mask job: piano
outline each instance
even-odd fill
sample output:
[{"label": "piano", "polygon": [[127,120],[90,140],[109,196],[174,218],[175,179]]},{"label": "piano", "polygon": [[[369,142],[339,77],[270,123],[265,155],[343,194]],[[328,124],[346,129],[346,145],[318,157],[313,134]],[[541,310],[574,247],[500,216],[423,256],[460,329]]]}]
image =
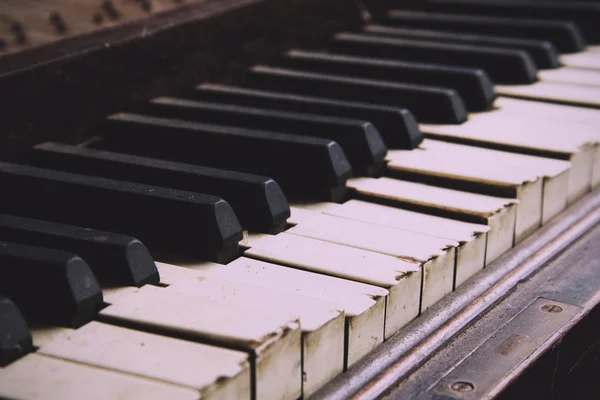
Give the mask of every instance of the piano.
[{"label": "piano", "polygon": [[600,6],[596,1],[504,0],[325,0],[6,0],[0,3],[0,91],[3,95],[0,150],[0,399],[352,399],[598,398],[600,270],[600,28]]}]

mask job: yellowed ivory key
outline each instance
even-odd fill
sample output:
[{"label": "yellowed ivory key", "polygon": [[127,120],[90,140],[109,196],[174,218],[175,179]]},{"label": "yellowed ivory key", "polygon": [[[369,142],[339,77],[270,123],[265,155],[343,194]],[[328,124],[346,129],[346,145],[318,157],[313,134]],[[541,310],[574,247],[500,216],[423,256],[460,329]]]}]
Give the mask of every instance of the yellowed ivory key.
[{"label": "yellowed ivory key", "polygon": [[[245,257],[241,257],[226,265],[190,260],[179,260],[177,264],[198,272],[204,276],[216,276],[249,284],[262,286],[323,299],[335,304],[339,310],[343,310],[346,318],[345,331],[346,340],[345,369],[364,356],[379,344],[383,343],[386,305],[388,301],[388,290],[380,287],[349,280],[270,263]],[[165,268],[165,264],[157,263],[160,270],[162,283],[168,283],[188,279],[189,274],[183,274],[176,268]]]}]

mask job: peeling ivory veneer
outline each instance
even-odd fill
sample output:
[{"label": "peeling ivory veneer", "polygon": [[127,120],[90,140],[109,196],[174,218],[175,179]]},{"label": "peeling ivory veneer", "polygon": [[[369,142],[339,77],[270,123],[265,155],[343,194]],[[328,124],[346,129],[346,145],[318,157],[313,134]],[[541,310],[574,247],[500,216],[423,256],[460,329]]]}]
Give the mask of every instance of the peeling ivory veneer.
[{"label": "peeling ivory veneer", "polygon": [[421,301],[421,311],[423,311],[452,291],[455,265],[455,249],[459,244],[454,241],[413,232],[403,231],[353,220],[327,215],[317,212],[299,209],[292,207],[289,223],[295,226],[287,230],[286,234],[301,236],[388,255],[407,261],[419,264],[423,270],[423,283]]},{"label": "peeling ivory veneer", "polygon": [[167,336],[182,337],[188,340],[209,343],[244,351],[250,354],[253,368],[255,372],[255,385],[257,398],[279,399],[295,399],[301,396],[301,333],[300,324],[297,316],[279,312],[265,313],[263,306],[259,308],[254,305],[243,306],[238,302],[221,299],[217,301],[205,299],[200,300],[195,296],[149,285],[139,288],[127,287],[103,290],[104,298],[110,305],[100,311],[98,318],[103,321],[120,325],[135,326],[139,329],[153,331]]},{"label": "peeling ivory veneer", "polygon": [[250,399],[250,367],[246,353],[143,332],[93,321],[77,329],[59,328],[34,328],[32,332],[35,346],[39,348],[37,353],[86,365],[125,373],[184,387],[195,390],[202,399],[215,399],[225,398]]},{"label": "peeling ivory veneer", "polygon": [[[384,335],[385,305],[387,300],[388,290],[376,286],[273,264],[245,257],[241,257],[226,265],[203,262],[186,261],[178,265],[195,270],[205,276],[219,276],[225,278],[267,287],[324,299],[334,303],[339,309],[344,311],[346,316],[347,358],[348,367],[371,351],[379,344],[383,342]],[[167,284],[183,279],[187,279],[187,274],[181,277],[174,276],[175,268],[165,269],[161,268],[161,263],[157,263],[161,271],[161,281]]]},{"label": "peeling ivory veneer", "polygon": [[514,112],[506,113],[501,108],[485,113],[474,113],[470,114],[469,120],[461,125],[433,125],[421,124],[420,128],[428,138],[458,142],[470,145],[495,148],[512,152],[528,153],[551,158],[556,158],[570,161],[568,204],[572,203],[590,190],[592,182],[592,174],[595,167],[594,155],[598,150],[598,139],[593,127],[574,124],[567,121],[543,120],[543,118],[522,118]]},{"label": "peeling ivory veneer", "polygon": [[348,180],[347,186],[362,197],[404,208],[418,208],[419,212],[442,216],[446,216],[491,226],[487,237],[486,254],[486,263],[490,263],[513,246],[516,220],[516,206],[519,200],[493,197],[443,188],[417,183],[386,178],[353,178]]},{"label": "peeling ivory veneer", "polygon": [[426,234],[455,241],[459,243],[456,256],[456,266],[454,287],[458,286],[484,267],[487,238],[487,233],[491,228],[486,225],[476,224],[439,217],[357,200],[351,200],[342,204],[320,202],[316,203],[293,204],[297,207],[321,212],[325,214],[362,221],[367,223],[385,226],[397,229]]},{"label": "peeling ivory veneer", "polygon": [[458,189],[462,189],[461,185],[469,185],[474,192],[504,197],[513,197],[518,199],[515,241],[519,242],[540,226],[542,222],[546,222],[566,208],[570,163],[566,161],[513,153],[433,140],[426,138],[418,149],[412,151],[400,150],[390,150],[387,157],[389,170],[396,171],[412,176],[431,178],[445,182],[447,181]]},{"label": "peeling ivory veneer", "polygon": [[[391,256],[333,243],[290,234],[284,232],[277,235],[250,234],[240,245],[246,248],[245,256],[269,262],[277,263],[305,270],[356,281],[389,289],[387,299],[385,317],[385,334],[386,338],[419,315],[422,273],[418,264],[402,260]],[[348,366],[357,360],[348,360]]]},{"label": "peeling ivory veneer", "polygon": [[79,400],[83,399],[96,400],[136,398],[152,400],[196,400],[200,399],[198,391],[137,376],[89,366],[36,353],[31,353],[0,369],[0,398],[37,400],[48,399],[50,393],[53,399],[70,400]]},{"label": "peeling ivory veneer", "polygon": [[[303,374],[303,396],[309,396],[334,377],[343,372],[344,362],[344,345],[345,325],[344,312],[338,308],[336,304],[324,299],[258,285],[238,280],[232,280],[215,275],[207,276],[196,270],[157,262],[159,273],[164,277],[160,280],[170,286],[166,289],[198,298],[200,302],[207,301],[224,301],[238,303],[243,306],[261,309],[266,313],[290,314],[299,316],[302,330]],[[186,274],[186,279],[174,279],[172,270],[183,270],[175,272],[179,275]]]}]

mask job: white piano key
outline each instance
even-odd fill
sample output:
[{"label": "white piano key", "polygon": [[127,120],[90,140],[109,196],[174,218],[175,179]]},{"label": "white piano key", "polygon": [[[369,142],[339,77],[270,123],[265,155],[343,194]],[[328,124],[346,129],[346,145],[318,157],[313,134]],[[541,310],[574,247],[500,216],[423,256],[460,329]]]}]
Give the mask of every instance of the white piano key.
[{"label": "white piano key", "polygon": [[563,54],[559,56],[560,62],[565,66],[585,69],[600,70],[600,55],[595,52],[591,51],[582,52],[570,54]]},{"label": "white piano key", "polygon": [[262,310],[266,313],[277,312],[299,315],[302,331],[303,396],[307,397],[343,371],[344,365],[344,321],[344,312],[338,308],[336,304],[324,299],[253,284],[237,280],[233,280],[217,276],[206,276],[197,270],[161,263],[157,264],[160,275],[167,274],[169,270],[178,269],[187,272],[187,278],[173,281],[166,290],[192,296],[199,302],[219,302],[224,301]]},{"label": "white piano key", "polygon": [[546,222],[566,208],[570,163],[566,161],[482,148],[478,147],[425,139],[417,152],[398,150],[388,150],[388,169],[417,173],[443,179],[448,178],[491,187],[500,197],[516,197],[518,201],[515,240],[518,242],[534,231],[541,222]]},{"label": "white piano key", "polygon": [[519,202],[515,199],[501,198],[465,192],[416,183],[387,178],[353,178],[348,181],[348,187],[353,190],[361,197],[394,204],[401,207],[416,208],[423,212],[489,225],[491,229],[488,233],[486,252],[486,263],[490,263],[512,247],[514,243],[514,237],[516,218],[516,206]]},{"label": "white piano key", "polygon": [[600,69],[596,70],[591,70],[572,68],[565,67],[556,69],[542,70],[538,71],[538,76],[542,81],[553,82],[575,85],[580,85],[596,87],[600,87]]},{"label": "white piano key", "polygon": [[455,265],[455,250],[459,243],[448,239],[438,238],[413,232],[403,231],[323,214],[299,209],[292,207],[292,221],[295,213],[312,214],[295,226],[287,230],[286,233],[344,245],[388,255],[420,264],[423,270],[423,282],[421,302],[421,311],[425,310],[443,297],[452,291]]},{"label": "white piano key", "polygon": [[552,101],[580,106],[584,106],[598,108],[600,107],[600,87],[578,85],[574,85],[563,83],[543,81],[539,81],[528,85],[495,85],[495,90],[499,95],[520,98],[542,101]]},{"label": "white piano key", "polygon": [[464,189],[460,185],[471,184],[470,191],[486,194],[486,189],[495,189],[493,195],[519,199],[517,210],[515,230],[515,242],[519,242],[541,226],[542,216],[542,204],[543,180],[536,175],[520,169],[512,170],[510,164],[482,163],[472,161],[460,154],[440,154],[423,149],[407,152],[396,151],[393,159],[388,162],[387,167],[390,171],[403,173],[425,183],[432,177],[434,181],[453,182],[447,183],[449,187],[459,190]]},{"label": "white piano key", "polygon": [[196,391],[186,388],[136,376],[84,365],[39,354],[32,353],[0,369],[0,398],[27,400],[79,400],[83,399],[96,400],[135,398],[153,400],[195,400],[201,398]]},{"label": "white piano key", "polygon": [[495,148],[511,152],[530,153],[546,157],[567,160],[571,162],[571,168],[569,174],[569,186],[568,203],[572,203],[590,190],[592,181],[592,174],[595,167],[594,162],[594,156],[598,149],[598,139],[594,137],[594,128],[580,124],[532,118],[521,118],[513,113],[505,113],[500,109],[484,113],[472,113],[468,122],[461,125],[433,125],[421,124],[420,127],[426,136],[430,138],[461,142],[465,144]]},{"label": "white piano key", "polygon": [[[504,97],[499,97],[495,102],[496,107],[500,108],[504,115],[510,114],[521,120],[528,119],[534,119],[538,121],[542,119],[547,123],[557,124],[559,126],[568,127],[569,135],[576,131],[578,137],[584,137],[587,143],[600,143],[600,109],[586,108],[560,104],[556,104],[540,102],[529,100]],[[591,182],[593,188],[600,184],[600,145],[596,145],[593,158],[593,168]]]},{"label": "white piano key", "polygon": [[512,98],[500,96],[495,101],[495,107],[501,110],[503,115],[514,114],[520,119],[524,118],[528,119],[561,121],[570,125],[574,124],[578,128],[585,128],[591,135],[596,134],[600,134],[600,129],[596,128],[600,125],[600,110],[596,109],[579,107],[568,105],[539,102],[530,100]]},{"label": "white piano key", "polygon": [[[301,269],[378,286],[389,290],[386,307],[385,319],[385,339],[419,315],[422,276],[420,266],[416,263],[390,256],[347,246],[285,233],[276,235],[252,234],[239,244],[247,249],[243,255],[268,262],[278,263]],[[358,346],[363,349],[373,348],[380,343],[377,336],[371,337],[357,336],[363,343]],[[352,365],[357,359],[349,360],[347,365]]]},{"label": "white piano key", "polygon": [[600,53],[600,46],[598,45],[594,45],[592,46],[587,46],[586,51],[597,53]]},{"label": "white piano key", "polygon": [[[302,294],[327,300],[336,304],[339,310],[344,310],[346,318],[347,359],[352,363],[364,356],[374,347],[373,343],[378,344],[382,342],[384,337],[385,305],[387,300],[388,290],[376,286],[273,264],[245,257],[241,257],[226,265],[215,264],[210,262],[180,261],[178,265],[195,270],[206,276],[212,275],[271,288],[275,288],[289,292]],[[177,274],[181,268],[161,268],[161,282],[167,284],[183,278],[185,274]],[[156,263],[160,267],[163,263]]]},{"label": "white piano key", "polygon": [[457,249],[455,279],[455,287],[461,284],[477,272],[484,268],[487,238],[487,233],[490,229],[488,225],[475,224],[414,212],[392,207],[356,200],[351,200],[343,204],[328,203],[294,204],[295,207],[302,207],[327,214],[367,222],[373,224],[391,227],[397,229],[410,231],[453,240],[460,244]]},{"label": "white piano key", "polygon": [[32,332],[35,345],[39,347],[38,353],[79,363],[147,378],[196,390],[202,399],[219,399],[223,398],[250,399],[250,367],[247,353],[142,332],[93,321],[77,329],[58,328],[48,329],[34,329]]},{"label": "white piano key", "polygon": [[275,310],[268,311],[250,306],[243,307],[238,303],[226,300],[210,301],[181,293],[147,285],[141,288],[120,288],[104,291],[105,301],[110,304],[99,313],[99,319],[111,323],[130,326],[158,333],[245,351],[250,354],[255,376],[255,390],[257,398],[276,399],[297,399],[301,394],[301,331],[298,317]]}]

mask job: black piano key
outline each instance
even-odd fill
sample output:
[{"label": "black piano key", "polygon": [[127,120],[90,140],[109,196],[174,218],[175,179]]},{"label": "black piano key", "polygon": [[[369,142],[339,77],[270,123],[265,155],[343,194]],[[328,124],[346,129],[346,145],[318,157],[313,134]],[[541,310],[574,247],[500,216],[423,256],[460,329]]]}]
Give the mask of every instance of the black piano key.
[{"label": "black piano key", "polygon": [[512,18],[506,18],[491,16],[463,15],[459,14],[430,13],[399,10],[393,10],[388,12],[384,25],[392,25],[407,28],[414,28],[444,30],[459,32],[466,32],[474,34],[487,34],[503,36],[544,40],[551,41],[558,51],[568,53],[583,51],[585,45],[585,40],[582,33],[576,25],[570,22],[562,20],[547,20]]},{"label": "black piano key", "polygon": [[493,80],[499,83],[516,84],[528,84],[537,81],[537,69],[533,60],[526,52],[514,49],[505,49],[481,46],[458,44],[440,43],[428,41],[381,37],[365,34],[357,34],[344,33],[335,35],[330,47],[331,52],[359,56],[445,64],[480,68],[485,70]]},{"label": "black piano key", "polygon": [[247,70],[245,85],[254,88],[288,92],[346,100],[382,104],[395,107],[405,107],[411,110],[420,121],[425,122],[449,123],[458,124],[467,120],[467,110],[460,96],[455,90],[444,88],[372,80],[347,77],[341,77],[331,74],[324,74],[310,73],[294,70],[261,66],[257,66]]},{"label": "black piano key", "polygon": [[368,122],[354,119],[348,119],[309,114],[286,112],[275,110],[239,106],[220,103],[213,103],[174,98],[163,97],[152,100],[144,109],[143,113],[160,117],[219,124],[238,127],[272,131],[325,138],[336,141],[343,149],[355,173],[371,175],[382,167],[387,150],[381,136],[374,126]]},{"label": "black piano key", "polygon": [[160,280],[158,271],[152,257],[146,247],[137,239],[130,236],[108,232],[11,215],[0,214],[0,240],[5,241],[39,246],[73,253],[83,258],[90,267],[98,280],[102,285],[135,286],[139,287],[145,284],[158,284]]},{"label": "black piano key", "polygon": [[346,180],[352,175],[351,167],[341,147],[334,141],[314,137],[285,134],[276,132],[253,130],[152,117],[134,114],[121,113],[111,116],[99,129],[106,139],[109,148],[129,153],[194,164],[198,164],[269,176],[275,179],[287,195],[297,196],[319,200],[339,200],[344,196]]},{"label": "black piano key", "polygon": [[574,21],[583,32],[587,40],[594,43],[600,42],[600,30],[598,30],[598,21],[600,21],[600,4],[596,3],[568,0],[560,2],[554,1],[526,0],[484,0],[430,0],[422,5],[432,11],[466,13],[484,15],[538,19],[549,19]]},{"label": "black piano key", "polygon": [[244,229],[266,232],[272,232],[282,228],[290,214],[289,203],[280,187],[273,179],[262,176],[169,161],[95,149],[55,143],[43,143],[33,148],[33,155],[36,163],[43,166],[80,173],[189,191],[209,193],[224,199],[232,206]]},{"label": "black piano key", "polygon": [[235,214],[229,204],[217,197],[203,194],[65,172],[1,162],[0,167],[0,184],[4,190],[0,200],[0,212],[10,214],[120,233],[137,237],[147,245],[167,252],[186,254],[221,262],[227,262],[237,255],[238,241],[242,239],[242,231]]},{"label": "black piano key", "polygon": [[31,334],[27,324],[19,308],[9,299],[0,294],[0,367],[5,366],[26,354],[34,350]]},{"label": "black piano key", "polygon": [[421,40],[446,43],[468,44],[500,48],[511,48],[526,51],[532,58],[539,69],[552,69],[561,67],[558,57],[558,53],[551,42],[542,40],[524,39],[487,35],[473,35],[462,33],[458,33],[430,30],[426,30],[402,28],[398,28],[380,25],[368,25],[363,28],[363,33],[381,36],[403,38],[411,40]]},{"label": "black piano key", "polygon": [[79,257],[71,253],[39,247],[0,241],[0,292],[13,300],[26,317],[54,325],[78,327],[91,320],[104,303],[101,289],[88,264]]},{"label": "black piano key", "polygon": [[194,88],[192,92],[186,93],[185,96],[194,99],[257,107],[316,114],[347,118],[355,118],[371,122],[381,134],[387,147],[399,149],[412,149],[416,147],[422,142],[423,138],[414,115],[407,109],[374,104],[353,102],[324,98],[257,90],[214,84],[204,84]]},{"label": "black piano key", "polygon": [[470,111],[482,111],[487,110],[492,106],[496,96],[492,82],[484,70],[473,68],[449,66],[445,65],[408,62],[362,57],[356,57],[318,52],[291,50],[275,61],[276,65],[304,71],[317,72],[397,82],[406,82],[451,88],[458,92]]}]

